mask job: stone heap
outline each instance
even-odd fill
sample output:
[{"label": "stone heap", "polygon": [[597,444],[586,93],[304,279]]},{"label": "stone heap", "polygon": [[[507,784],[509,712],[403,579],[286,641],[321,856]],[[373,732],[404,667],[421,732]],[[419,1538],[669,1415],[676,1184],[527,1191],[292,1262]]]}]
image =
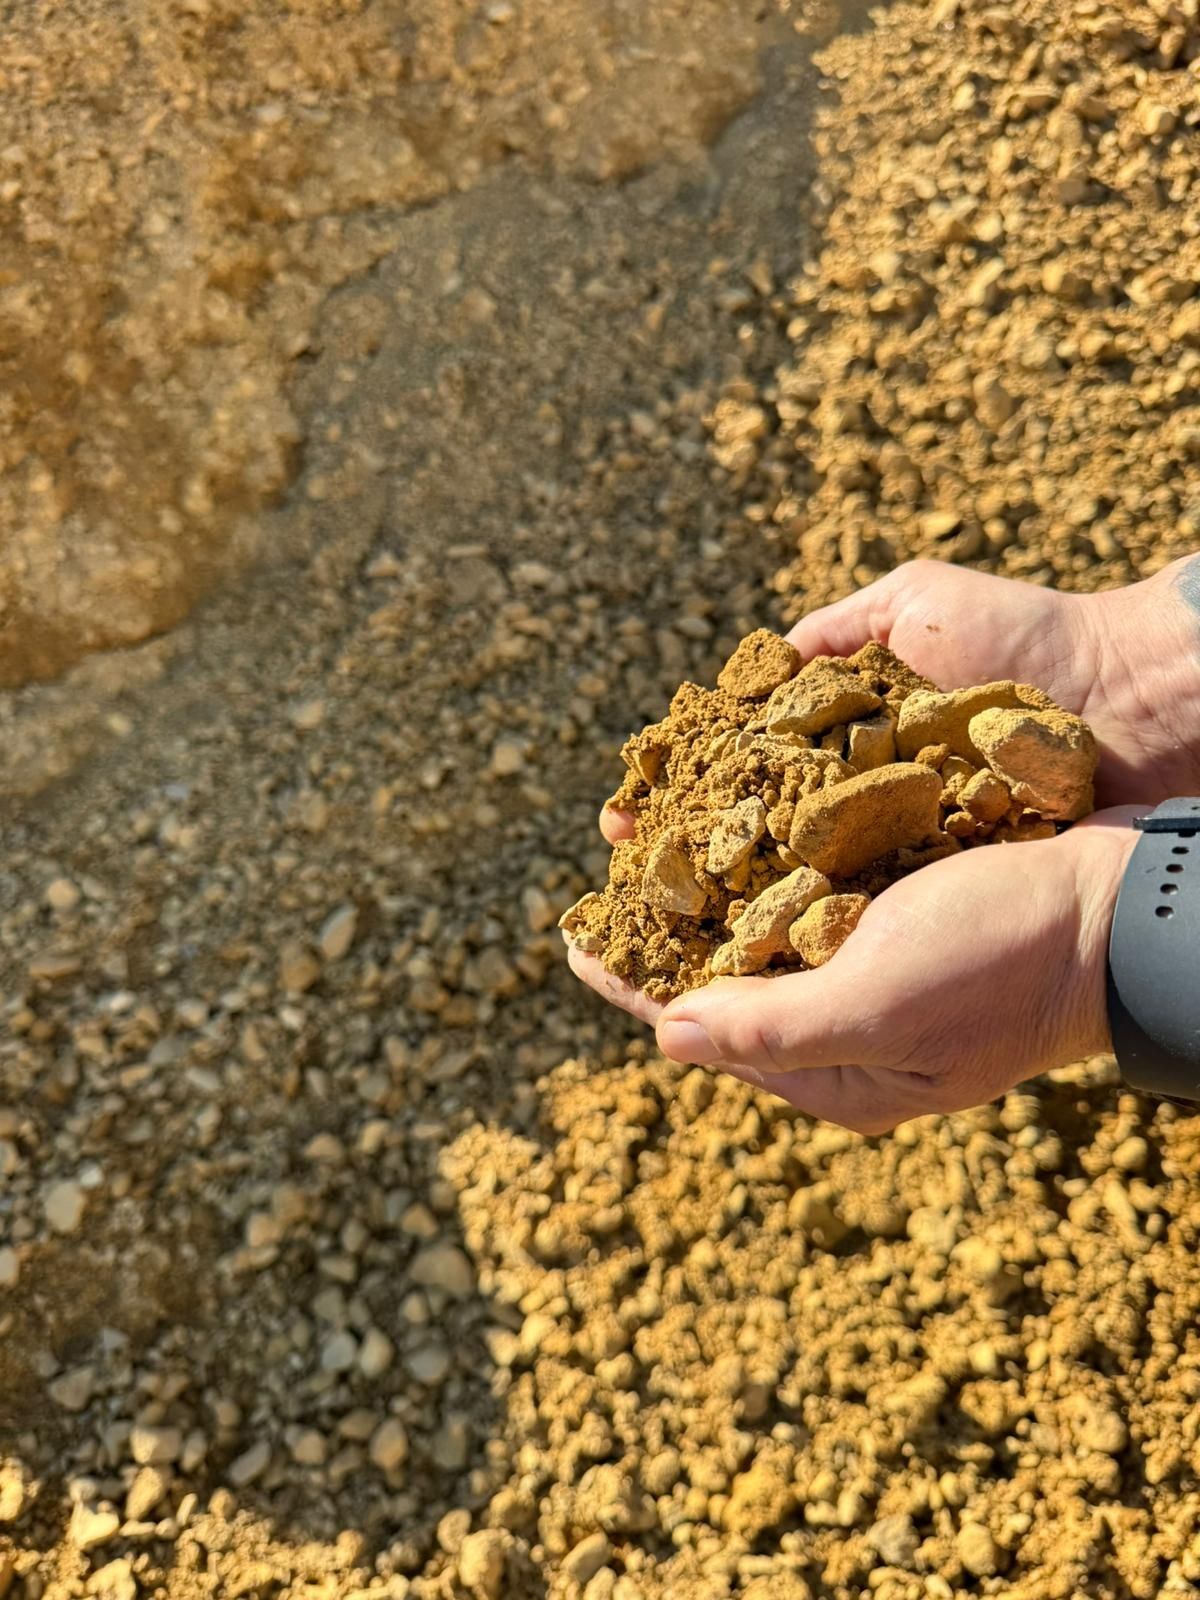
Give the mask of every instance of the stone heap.
[{"label": "stone heap", "polygon": [[662,1001],[719,976],[798,970],[825,964],[850,936],[873,897],[912,871],[976,845],[1045,839],[1092,810],[1096,747],[1090,728],[1033,686],[1005,681],[941,692],[877,642],[848,658],[818,657],[806,663],[786,639],[760,629],[741,642],[710,691],[687,682],[677,691],[666,718],[628,740],[622,752],[629,772],[610,805],[634,816],[635,834],[615,847],[607,889],[587,895],[563,915],[561,924],[576,947],[600,957],[607,969]]}]

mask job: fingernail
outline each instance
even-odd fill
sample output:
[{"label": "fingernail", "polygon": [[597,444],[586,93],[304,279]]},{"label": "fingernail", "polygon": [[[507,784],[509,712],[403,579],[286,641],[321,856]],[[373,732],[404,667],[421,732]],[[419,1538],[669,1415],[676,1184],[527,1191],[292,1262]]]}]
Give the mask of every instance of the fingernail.
[{"label": "fingernail", "polygon": [[662,1019],[658,1025],[657,1038],[659,1047],[668,1058],[678,1062],[699,1065],[709,1065],[719,1060],[719,1053],[706,1031],[697,1023],[688,1019]]}]

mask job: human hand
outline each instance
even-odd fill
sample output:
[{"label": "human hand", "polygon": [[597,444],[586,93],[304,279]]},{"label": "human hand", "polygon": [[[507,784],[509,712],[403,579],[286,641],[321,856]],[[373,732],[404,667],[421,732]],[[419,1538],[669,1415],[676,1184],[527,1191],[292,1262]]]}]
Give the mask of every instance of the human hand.
[{"label": "human hand", "polygon": [[[942,689],[1009,678],[1033,684],[1091,724],[1101,748],[1096,797],[1101,806],[1142,803],[1148,808],[1171,796],[1200,790],[1200,555],[1177,562],[1146,582],[1097,595],[1078,597],[929,560],[906,563],[876,583],[800,621],[787,636],[806,660],[821,654],[848,655],[875,638]],[[600,825],[610,844],[632,833],[632,818],[606,809]]]},{"label": "human hand", "polygon": [[1101,750],[1096,795],[1099,805],[1154,804],[1180,793],[1193,793],[1200,782],[1200,557],[1189,557],[1140,584],[1082,597],[925,560],[902,565],[878,582],[800,621],[787,636],[805,659],[820,654],[849,655],[876,638],[943,690],[1005,678],[1032,684],[1091,724]]},{"label": "human hand", "polygon": [[985,1102],[1029,1076],[1107,1047],[1105,983],[1108,932],[1120,880],[1136,838],[1128,824],[1136,808],[1098,814],[1054,840],[969,851],[933,864],[893,885],[869,906],[850,941],[822,968],[773,978],[723,979],[661,1007],[604,971],[596,958],[571,950],[572,969],[607,998],[656,1026],[659,1048],[671,1059],[720,1068],[780,1096],[798,1109],[870,1135],[917,1115],[951,1112]]},{"label": "human hand", "polygon": [[[907,1117],[979,1103],[1033,1073],[1106,1046],[1104,981],[1108,932],[1120,878],[1136,838],[1124,823],[1163,798],[1200,789],[1200,738],[1180,735],[1200,728],[1200,556],[1176,563],[1145,583],[1095,596],[1073,596],[930,562],[915,562],[798,624],[788,636],[803,656],[851,653],[876,638],[943,689],[1001,678],[1032,682],[1091,723],[1102,749],[1096,790],[1101,803],[1131,808],[1096,816],[1053,841],[957,855],[897,883],[870,905],[853,936],[827,967],[781,978],[724,980],[660,1008],[603,970],[596,958],[571,952],[575,972],[605,996],[658,1028],[660,1048],[670,1057],[719,1066],[783,1096],[799,1109],[868,1132],[882,1131]],[[632,833],[632,817],[606,810],[601,825],[611,843]]]}]

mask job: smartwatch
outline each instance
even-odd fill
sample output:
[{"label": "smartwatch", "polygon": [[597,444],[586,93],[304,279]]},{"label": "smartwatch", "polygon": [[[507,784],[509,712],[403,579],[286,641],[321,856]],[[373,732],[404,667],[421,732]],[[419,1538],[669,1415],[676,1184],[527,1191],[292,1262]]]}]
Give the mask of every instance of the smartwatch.
[{"label": "smartwatch", "polygon": [[1115,909],[1109,945],[1108,1006],[1114,1052],[1124,1080],[1135,1090],[1185,1102],[1200,1102],[1200,797],[1172,799],[1132,824],[1142,834],[1127,865]]}]

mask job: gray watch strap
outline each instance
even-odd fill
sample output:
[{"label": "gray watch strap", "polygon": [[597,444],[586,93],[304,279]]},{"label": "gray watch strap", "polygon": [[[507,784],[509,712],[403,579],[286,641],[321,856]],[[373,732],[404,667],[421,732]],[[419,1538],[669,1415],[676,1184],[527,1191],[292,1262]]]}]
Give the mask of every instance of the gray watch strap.
[{"label": "gray watch strap", "polygon": [[1123,1076],[1132,1088],[1169,1098],[1200,1102],[1200,797],[1172,799],[1133,823],[1142,835],[1128,863],[1115,908],[1109,948],[1108,999],[1113,1048]]}]

